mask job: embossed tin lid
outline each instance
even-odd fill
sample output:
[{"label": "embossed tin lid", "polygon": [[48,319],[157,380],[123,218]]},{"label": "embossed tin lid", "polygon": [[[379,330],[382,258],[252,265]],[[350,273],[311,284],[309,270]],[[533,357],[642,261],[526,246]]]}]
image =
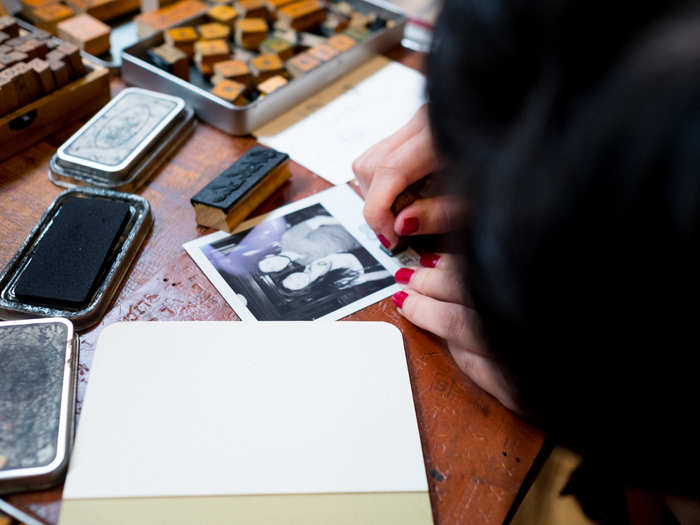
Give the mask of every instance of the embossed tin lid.
[{"label": "embossed tin lid", "polygon": [[78,358],[78,341],[71,322],[62,318],[42,319],[0,322],[0,415],[0,494],[47,487],[60,481],[67,466],[74,428],[76,375]]},{"label": "embossed tin lid", "polygon": [[181,98],[139,88],[126,88],[117,95],[58,149],[55,158],[58,165],[66,170],[75,170],[79,173],[89,174],[100,179],[117,183],[127,178],[134,167],[149,150],[162,139],[164,134],[175,124],[181,121],[185,110],[185,102]]}]

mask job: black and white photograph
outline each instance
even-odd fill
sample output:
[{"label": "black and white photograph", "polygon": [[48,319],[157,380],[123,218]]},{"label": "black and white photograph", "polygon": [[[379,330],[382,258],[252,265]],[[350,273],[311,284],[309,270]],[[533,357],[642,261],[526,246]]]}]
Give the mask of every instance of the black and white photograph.
[{"label": "black and white photograph", "polygon": [[[230,235],[218,236],[210,242],[201,244],[194,250],[204,257],[209,265],[198,263],[240,316],[247,317],[238,310],[245,309],[255,320],[310,320],[338,318],[389,295],[396,285],[393,276],[394,269],[389,269],[378,260],[349,229],[319,201],[283,214],[276,214],[251,227]],[[215,272],[217,279],[212,279],[211,270]],[[227,289],[220,290],[224,282]],[[382,296],[376,294],[385,291]]]}]

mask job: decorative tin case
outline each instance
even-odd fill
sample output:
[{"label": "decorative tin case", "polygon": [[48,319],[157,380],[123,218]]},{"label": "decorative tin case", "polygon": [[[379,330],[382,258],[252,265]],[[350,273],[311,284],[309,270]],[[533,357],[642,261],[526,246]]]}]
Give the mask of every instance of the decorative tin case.
[{"label": "decorative tin case", "polygon": [[[141,196],[93,188],[86,187],[69,189],[60,193],[49,207],[0,276],[0,319],[18,319],[30,317],[63,317],[72,321],[75,325],[76,330],[81,330],[98,322],[105,312],[152,226],[153,220],[148,201]],[[45,237],[65,202],[77,198],[99,199],[128,205],[128,211],[122,228],[106,256],[100,278],[85,304],[78,306],[55,306],[31,304],[18,298],[15,292],[17,284],[23,273],[29,266],[40,242]]]},{"label": "decorative tin case", "polygon": [[195,127],[194,113],[181,98],[137,88],[127,88],[121,92],[61,146],[51,160],[49,178],[58,185],[66,187],[84,184],[122,191],[134,191],[150,177],[160,165],[188,136]]},{"label": "decorative tin case", "polygon": [[73,438],[75,406],[75,391],[79,344],[69,320],[58,318],[48,319],[0,322],[0,422],[0,494],[42,488],[58,483],[64,475]]}]

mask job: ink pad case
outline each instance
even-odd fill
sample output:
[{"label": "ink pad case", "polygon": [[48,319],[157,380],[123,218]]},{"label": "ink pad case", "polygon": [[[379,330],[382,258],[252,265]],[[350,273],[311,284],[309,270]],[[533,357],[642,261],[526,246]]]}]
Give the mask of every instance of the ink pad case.
[{"label": "ink pad case", "polygon": [[119,191],[133,192],[152,176],[160,166],[187,138],[197,126],[193,110],[187,106],[182,98],[138,88],[127,88],[122,91],[60,147],[50,161],[49,179],[57,185],[64,187],[87,185]]},{"label": "ink pad case", "polygon": [[68,189],[59,194],[43,215],[0,276],[0,319],[20,319],[30,317],[63,317],[72,321],[78,331],[98,322],[104,314],[152,226],[153,220],[148,201],[141,196],[88,187]]},{"label": "ink pad case", "polygon": [[78,352],[79,343],[70,321],[60,318],[0,322],[0,462],[0,494],[44,488],[60,482],[65,472],[73,439]]}]

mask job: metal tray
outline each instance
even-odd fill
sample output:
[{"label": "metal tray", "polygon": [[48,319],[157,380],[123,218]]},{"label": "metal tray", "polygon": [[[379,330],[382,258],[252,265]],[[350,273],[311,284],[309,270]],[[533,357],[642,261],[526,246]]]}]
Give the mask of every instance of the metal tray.
[{"label": "metal tray", "polygon": [[[304,100],[341,76],[352,70],[378,53],[383,52],[401,42],[406,22],[405,16],[394,7],[381,1],[349,0],[353,6],[364,11],[374,11],[380,16],[394,21],[395,26],[378,31],[367,39],[306,74],[292,80],[286,85],[263,98],[259,98],[243,106],[236,106],[212,94],[206,89],[207,85],[196,85],[175,76],[151,64],[147,58],[147,50],[163,43],[163,33],[159,32],[122,51],[122,79],[129,84],[172,94],[183,98],[192,106],[200,119],[225,132],[234,135],[246,135]],[[176,25],[195,25],[206,20],[206,16],[201,15]]]},{"label": "metal tray", "polygon": [[[46,383],[38,395],[46,395],[50,385],[60,384],[60,404],[56,413],[52,411],[49,403],[31,406],[36,410],[40,410],[41,414],[31,414],[31,409],[21,409],[22,417],[31,417],[42,420],[41,424],[34,422],[30,436],[19,430],[19,435],[10,443],[10,449],[16,447],[15,453],[25,454],[38,445],[54,446],[54,453],[43,462],[34,457],[21,456],[24,465],[0,469],[0,494],[19,491],[40,489],[53,485],[60,481],[65,472],[74,433],[75,398],[79,342],[70,321],[60,318],[0,322],[0,339],[3,343],[2,350],[10,353],[38,347],[62,355],[62,360],[46,358],[43,364],[54,361],[54,366],[39,370],[35,366],[42,363],[41,359],[14,360],[14,367],[21,369],[23,378],[31,377],[33,373],[41,374]],[[12,406],[16,402],[28,403],[30,399],[16,400],[9,391],[7,399],[0,400]],[[47,440],[47,434],[55,434],[55,439]],[[38,441],[24,445],[27,439]],[[52,417],[46,418],[49,413]]]},{"label": "metal tray", "polygon": [[[82,330],[98,322],[104,314],[114,296],[152,226],[153,220],[148,202],[145,198],[135,195],[88,187],[67,189],[60,193],[45,212],[0,276],[0,319],[21,319],[29,317],[63,317],[72,321],[77,330]],[[18,300],[14,293],[15,284],[31,257],[34,248],[50,224],[62,203],[68,197],[89,197],[126,202],[130,205],[131,216],[111,256],[111,264],[88,305],[80,309],[64,309],[26,304]]]}]

